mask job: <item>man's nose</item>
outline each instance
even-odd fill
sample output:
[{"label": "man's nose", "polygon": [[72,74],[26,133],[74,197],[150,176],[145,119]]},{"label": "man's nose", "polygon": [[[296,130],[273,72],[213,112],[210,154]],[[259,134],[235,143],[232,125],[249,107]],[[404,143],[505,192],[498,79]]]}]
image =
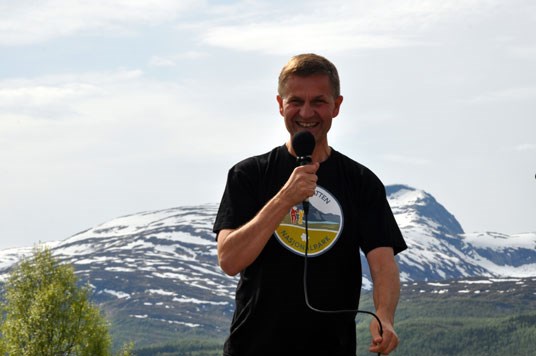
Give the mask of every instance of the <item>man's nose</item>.
[{"label": "man's nose", "polygon": [[314,116],[314,110],[310,103],[306,102],[301,106],[300,111],[300,116],[304,118],[306,118]]}]

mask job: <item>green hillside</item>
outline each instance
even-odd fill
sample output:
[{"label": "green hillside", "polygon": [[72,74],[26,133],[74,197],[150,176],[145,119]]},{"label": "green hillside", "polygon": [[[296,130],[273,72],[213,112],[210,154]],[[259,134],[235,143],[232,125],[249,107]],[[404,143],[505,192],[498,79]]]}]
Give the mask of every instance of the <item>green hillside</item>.
[{"label": "green hillside", "polygon": [[[491,356],[514,355],[524,356],[533,354],[536,340],[536,284],[534,279],[528,279],[490,284],[464,284],[460,282],[452,282],[445,286],[434,287],[424,283],[404,287],[397,315],[396,329],[401,341],[395,355],[444,356],[473,356],[482,355]],[[359,343],[363,344],[368,343],[368,322],[358,318],[357,325]],[[363,298],[362,307],[370,310],[371,306],[370,294]],[[367,355],[366,347],[358,347],[358,355]]]},{"label": "green hillside", "polygon": [[[478,356],[529,355],[533,353],[536,339],[536,279],[515,280],[486,283],[455,281],[438,284],[422,282],[404,286],[398,310],[396,328],[401,341],[398,350],[392,355],[445,356]],[[113,332],[122,342],[126,336],[144,335],[151,338],[156,342],[136,342],[136,355],[165,355],[202,356],[221,355],[221,348],[226,332],[209,335],[199,335],[186,328],[167,329],[150,323],[128,323],[115,324]],[[371,355],[367,350],[369,341],[368,328],[370,316],[359,314],[356,320],[358,343],[357,356]],[[365,310],[373,310],[370,292],[362,295],[361,308]]]}]

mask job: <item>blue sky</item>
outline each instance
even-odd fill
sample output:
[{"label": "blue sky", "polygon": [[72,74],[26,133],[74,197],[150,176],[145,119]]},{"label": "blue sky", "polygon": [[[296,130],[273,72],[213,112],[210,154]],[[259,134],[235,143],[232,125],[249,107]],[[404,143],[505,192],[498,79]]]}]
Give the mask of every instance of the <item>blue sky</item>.
[{"label": "blue sky", "polygon": [[39,241],[59,240],[116,217],[142,211],[218,202],[224,187],[227,169],[241,158],[265,152],[288,139],[275,100],[278,71],[293,54],[311,51],[326,56],[339,67],[344,103],[331,131],[330,145],[374,170],[385,184],[407,184],[430,193],[458,219],[466,231],[494,231],[508,233],[536,231],[536,4],[532,1],[465,0],[461,1],[206,1],[196,0],[0,1],[0,216],[0,248],[31,245]]}]

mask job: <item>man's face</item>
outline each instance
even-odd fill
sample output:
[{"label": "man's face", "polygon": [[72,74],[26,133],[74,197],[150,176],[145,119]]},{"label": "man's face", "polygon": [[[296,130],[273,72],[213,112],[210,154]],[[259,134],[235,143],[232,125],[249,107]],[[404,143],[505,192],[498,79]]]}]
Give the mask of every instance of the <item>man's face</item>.
[{"label": "man's face", "polygon": [[338,115],[340,106],[342,102],[342,95],[334,99],[330,83],[327,75],[320,74],[303,77],[294,75],[290,77],[286,83],[284,97],[277,95],[277,100],[279,104],[279,110],[284,119],[286,127],[291,136],[300,131],[306,130],[311,132],[314,135],[317,145],[327,144],[327,134],[331,127],[332,119]]}]

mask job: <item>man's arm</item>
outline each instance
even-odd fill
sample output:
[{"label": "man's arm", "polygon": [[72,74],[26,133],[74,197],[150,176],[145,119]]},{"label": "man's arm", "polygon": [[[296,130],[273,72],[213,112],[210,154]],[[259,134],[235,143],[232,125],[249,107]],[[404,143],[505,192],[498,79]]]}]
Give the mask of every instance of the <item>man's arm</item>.
[{"label": "man's arm", "polygon": [[381,321],[384,335],[380,335],[378,322],[374,318],[370,325],[370,330],[372,338],[372,344],[369,349],[370,352],[380,353],[386,355],[395,349],[398,344],[398,337],[394,329],[394,319],[400,293],[400,280],[398,267],[394,257],[393,249],[389,247],[380,247],[372,250],[367,254],[367,258],[371,274],[373,285],[373,297],[377,315]]},{"label": "man's arm", "polygon": [[314,194],[317,180],[316,172],[319,167],[318,163],[301,166],[295,169],[288,180],[278,193],[260,210],[254,218],[238,229],[223,229],[217,235],[218,261],[223,271],[229,275],[235,275],[253,263],[285,216],[293,206]]}]

